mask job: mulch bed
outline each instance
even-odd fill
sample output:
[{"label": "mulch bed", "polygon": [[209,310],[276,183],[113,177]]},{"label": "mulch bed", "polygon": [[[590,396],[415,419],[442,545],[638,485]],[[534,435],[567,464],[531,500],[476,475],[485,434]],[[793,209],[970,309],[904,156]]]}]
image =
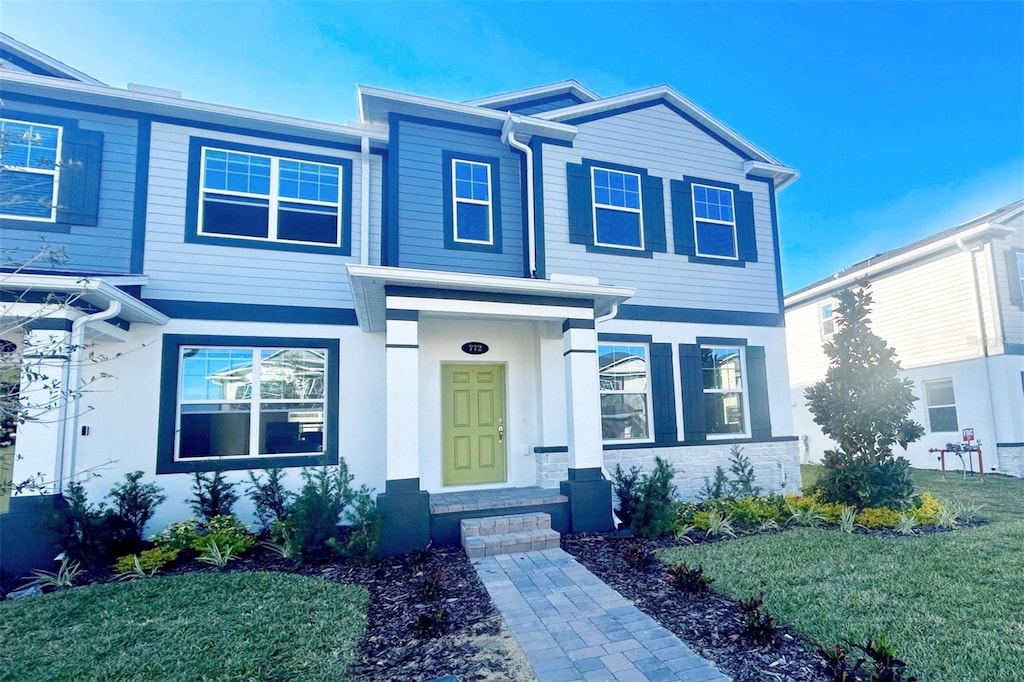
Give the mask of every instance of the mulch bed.
[{"label": "mulch bed", "polygon": [[[569,535],[562,538],[562,547],[588,569],[681,639],[697,653],[714,662],[717,667],[738,682],[790,681],[795,682],[828,682],[821,659],[811,644],[786,627],[780,626],[770,644],[756,644],[746,635],[743,614],[736,601],[712,591],[695,594],[682,593],[666,583],[666,563],[657,560],[646,568],[637,568],[623,559],[623,550],[643,541],[611,535]],[[667,540],[656,543],[659,547],[676,546],[676,541]]]}]

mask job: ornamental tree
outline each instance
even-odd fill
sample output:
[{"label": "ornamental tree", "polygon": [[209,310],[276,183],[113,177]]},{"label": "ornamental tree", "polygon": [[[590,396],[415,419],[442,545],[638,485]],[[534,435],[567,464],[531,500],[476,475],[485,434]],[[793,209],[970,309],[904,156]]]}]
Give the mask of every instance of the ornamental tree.
[{"label": "ornamental tree", "polygon": [[806,389],[807,406],[823,432],[837,443],[835,450],[826,450],[823,462],[827,470],[816,486],[825,500],[858,506],[904,506],[913,493],[908,460],[893,455],[893,445],[897,444],[904,449],[923,435],[923,426],[908,417],[917,398],[912,393],[912,381],[899,377],[900,366],[895,350],[869,329],[872,298],[867,281],[861,281],[857,288],[838,291],[836,332],[822,348],[830,360],[825,379]]}]

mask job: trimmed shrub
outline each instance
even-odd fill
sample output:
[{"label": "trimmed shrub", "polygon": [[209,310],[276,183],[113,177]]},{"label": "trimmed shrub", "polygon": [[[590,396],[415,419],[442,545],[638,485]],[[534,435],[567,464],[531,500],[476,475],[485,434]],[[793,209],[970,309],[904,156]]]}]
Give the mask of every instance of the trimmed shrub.
[{"label": "trimmed shrub", "polygon": [[193,496],[187,501],[201,524],[205,524],[214,517],[231,515],[234,503],[238,501],[238,495],[235,491],[236,483],[228,483],[222,471],[216,471],[211,474],[195,472],[193,483]]},{"label": "trimmed shrub", "polygon": [[229,547],[234,555],[241,555],[250,549],[256,541],[246,524],[233,515],[219,515],[209,519],[203,532],[195,541],[192,548],[198,552],[203,552],[212,544],[216,544],[222,551]]},{"label": "trimmed shrub", "polygon": [[172,523],[153,537],[153,541],[156,545],[174,549],[178,551],[191,551],[199,538],[199,530],[197,522],[193,517],[182,521]]},{"label": "trimmed shrub", "polygon": [[265,470],[266,478],[261,474],[249,473],[250,484],[246,489],[246,493],[254,505],[255,513],[260,524],[264,531],[271,532],[275,524],[287,521],[290,501],[295,495],[284,487],[284,470],[277,467]]},{"label": "trimmed shrub", "polygon": [[129,524],[112,510],[105,507],[103,503],[91,504],[81,483],[70,482],[64,495],[69,505],[56,510],[47,523],[48,530],[53,533],[60,549],[71,559],[91,568],[110,565],[114,557],[136,549],[133,530]]},{"label": "trimmed shrub", "polygon": [[118,558],[114,566],[116,572],[122,574],[131,573],[136,570],[134,561],[137,556],[141,570],[148,573],[160,569],[174,561],[181,552],[177,549],[166,546],[159,546],[143,551],[137,555],[126,555]]},{"label": "trimmed shrub", "polygon": [[142,541],[146,524],[152,519],[157,506],[166,500],[163,490],[154,483],[139,483],[144,474],[141,470],[125,474],[125,482],[115,485],[106,497],[112,499],[117,515],[125,521],[126,540],[138,546]]},{"label": "trimmed shrub", "polygon": [[925,492],[915,500],[915,504],[911,512],[915,517],[919,525],[936,525],[941,514],[945,506],[929,492]]},{"label": "trimmed shrub", "polygon": [[882,507],[876,508],[867,508],[858,513],[856,517],[856,522],[862,526],[869,529],[888,529],[895,528],[898,524],[900,520],[900,513],[889,508]]}]

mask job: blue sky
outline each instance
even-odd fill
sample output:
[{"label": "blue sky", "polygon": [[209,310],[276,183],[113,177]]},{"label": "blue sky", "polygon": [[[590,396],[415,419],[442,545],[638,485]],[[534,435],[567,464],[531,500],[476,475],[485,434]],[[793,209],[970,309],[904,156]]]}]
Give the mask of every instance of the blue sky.
[{"label": "blue sky", "polygon": [[901,245],[1024,196],[1024,2],[747,2],[422,3],[64,2],[2,0],[0,30],[114,86],[135,82],[179,89],[189,98],[338,122],[357,119],[356,82],[451,99],[465,99],[574,77],[603,96],[667,82],[776,158],[801,171],[803,178],[779,195],[785,287],[788,292],[871,255]]}]

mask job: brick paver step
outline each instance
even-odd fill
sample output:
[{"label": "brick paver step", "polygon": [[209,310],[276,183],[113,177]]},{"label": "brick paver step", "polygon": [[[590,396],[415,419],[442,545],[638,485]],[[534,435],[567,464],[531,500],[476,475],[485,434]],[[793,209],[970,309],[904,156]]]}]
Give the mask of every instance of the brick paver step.
[{"label": "brick paver step", "polygon": [[462,519],[460,522],[461,534],[462,539],[474,536],[493,535],[551,528],[551,519],[550,514],[539,512]]},{"label": "brick paver step", "polygon": [[463,536],[463,546],[469,558],[477,558],[493,556],[503,554],[527,552],[549,549],[557,549],[560,545],[560,533],[549,528],[535,528],[529,530],[483,535]]}]

